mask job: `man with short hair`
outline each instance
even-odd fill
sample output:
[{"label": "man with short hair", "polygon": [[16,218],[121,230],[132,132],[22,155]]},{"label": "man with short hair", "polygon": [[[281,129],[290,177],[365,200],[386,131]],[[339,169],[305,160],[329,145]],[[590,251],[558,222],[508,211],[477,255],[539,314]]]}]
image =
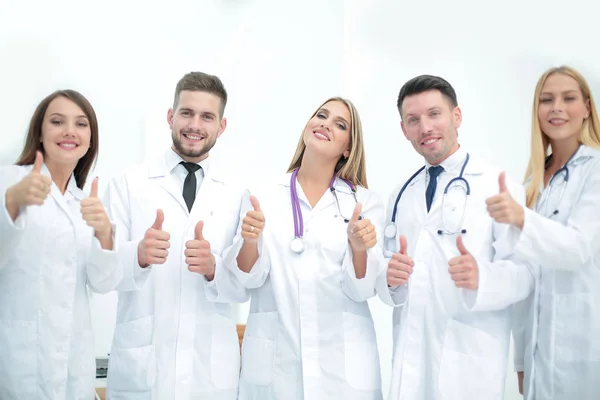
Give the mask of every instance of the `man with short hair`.
[{"label": "man with short hair", "polygon": [[144,164],[133,167],[110,183],[104,202],[112,219],[116,222],[121,239],[119,255],[124,277],[119,287],[117,320],[108,367],[108,398],[134,400],[235,400],[237,395],[240,355],[235,323],[230,317],[230,302],[248,301],[248,294],[225,266],[236,261],[223,259],[224,250],[232,246],[242,211],[249,203],[248,191],[223,179],[210,165],[208,154],[227,126],[223,115],[227,99],[225,88],[218,77],[199,72],[191,72],[182,77],[176,88],[173,107],[167,111],[167,120],[172,134],[172,146],[164,154]]},{"label": "man with short hair", "polygon": [[381,275],[378,285],[378,294],[385,303],[394,306],[394,341],[393,367],[389,400],[484,400],[503,400],[510,339],[511,306],[526,297],[533,288],[534,279],[529,266],[513,259],[512,248],[514,233],[508,225],[496,223],[486,211],[486,199],[509,187],[513,196],[523,202],[524,192],[521,186],[506,182],[505,174],[468,152],[458,144],[458,131],[462,118],[455,91],[447,81],[437,76],[422,75],[408,81],[400,90],[397,105],[401,118],[401,128],[406,138],[424,159],[425,164],[393,192],[389,199],[384,244],[389,261],[386,276]]}]

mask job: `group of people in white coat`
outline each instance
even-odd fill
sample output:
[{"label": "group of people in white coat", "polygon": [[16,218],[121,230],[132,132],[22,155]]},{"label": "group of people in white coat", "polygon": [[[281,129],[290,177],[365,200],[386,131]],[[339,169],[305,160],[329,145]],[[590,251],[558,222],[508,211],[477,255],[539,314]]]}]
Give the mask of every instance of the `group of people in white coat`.
[{"label": "group of people in white coat", "polygon": [[[600,195],[600,120],[588,85],[581,75],[567,66],[547,70],[540,78],[534,94],[530,160],[523,186],[458,143],[462,115],[454,88],[441,77],[422,75],[407,81],[400,90],[397,104],[403,134],[425,161],[418,170],[398,172],[399,181],[386,206],[368,186],[360,115],[351,101],[334,96],[321,104],[305,125],[287,172],[276,181],[251,190],[221,175],[210,163],[209,153],[226,127],[227,93],[219,77],[199,72],[188,73],[179,80],[167,119],[173,143],[160,157],[132,167],[110,181],[101,201],[96,177],[88,195],[83,190],[99,150],[98,122],[91,104],[73,89],[54,92],[41,101],[32,117],[22,153],[15,165],[0,168],[0,399],[93,400],[95,369],[88,292],[118,292],[117,320],[108,365],[107,398],[113,400],[309,400],[332,399],[381,400],[386,391],[388,400],[503,400],[511,332],[515,342],[515,365],[521,392],[527,400],[600,399],[600,314],[593,311],[600,300],[600,208],[595,204]],[[393,308],[394,343],[391,388],[382,388],[376,333],[367,300],[376,296]],[[251,299],[241,354],[230,306]]]}]

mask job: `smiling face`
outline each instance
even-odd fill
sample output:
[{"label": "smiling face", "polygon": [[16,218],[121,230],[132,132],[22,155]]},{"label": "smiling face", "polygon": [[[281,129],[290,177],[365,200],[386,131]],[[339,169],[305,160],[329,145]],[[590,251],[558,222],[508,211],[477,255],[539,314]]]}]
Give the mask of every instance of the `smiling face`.
[{"label": "smiling face", "polygon": [[589,117],[590,109],[589,99],[585,99],[582,93],[578,82],[570,76],[560,73],[554,73],[547,78],[543,86],[539,97],[538,114],[538,119],[540,127],[543,133],[548,136],[551,142],[578,140],[584,120]]},{"label": "smiling face", "polygon": [[401,111],[402,120],[401,125],[404,134],[418,153],[422,155],[430,164],[437,165],[451,155],[458,147],[458,134],[457,130],[460,126],[462,119],[460,108],[452,106],[449,100],[438,90],[430,90],[405,97],[402,104]]},{"label": "smiling face", "polygon": [[202,91],[191,91],[185,90],[180,93],[176,109],[169,109],[167,117],[172,132],[173,148],[185,161],[197,163],[206,158],[219,137],[223,132],[226,126],[226,119],[220,117],[221,107],[221,99],[214,94]]},{"label": "smiling face", "polygon": [[304,131],[303,138],[306,148],[316,153],[332,159],[338,159],[343,155],[346,159],[349,155],[350,149],[351,116],[348,107],[343,103],[339,101],[329,101],[322,106],[308,122]]},{"label": "smiling face", "polygon": [[40,140],[44,150],[44,160],[46,164],[61,165],[68,165],[74,168],[77,163],[87,152],[90,146],[91,134],[90,123],[87,116],[82,109],[72,101],[62,96],[58,96],[50,102],[44,115],[41,130],[41,136]]}]

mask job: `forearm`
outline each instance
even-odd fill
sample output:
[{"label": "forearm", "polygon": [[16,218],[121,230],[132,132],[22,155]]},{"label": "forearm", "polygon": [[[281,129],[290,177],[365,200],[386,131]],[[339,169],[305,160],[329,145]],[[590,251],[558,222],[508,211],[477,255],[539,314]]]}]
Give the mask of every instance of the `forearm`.
[{"label": "forearm", "polygon": [[237,257],[237,262],[238,268],[242,271],[246,273],[250,272],[257,261],[259,256],[258,247],[256,243],[247,243],[245,240]]},{"label": "forearm", "polygon": [[367,251],[357,251],[352,248],[352,257],[355,273],[356,279],[362,279],[366,276],[367,262]]}]

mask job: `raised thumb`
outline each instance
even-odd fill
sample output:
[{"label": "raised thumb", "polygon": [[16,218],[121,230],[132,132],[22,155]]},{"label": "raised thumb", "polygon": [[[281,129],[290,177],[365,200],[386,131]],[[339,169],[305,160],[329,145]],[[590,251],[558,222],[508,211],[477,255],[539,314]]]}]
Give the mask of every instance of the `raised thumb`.
[{"label": "raised thumb", "polygon": [[152,226],[152,228],[158,230],[162,230],[162,226],[164,219],[164,215],[162,210],[160,209],[157,210],[156,218]]}]

